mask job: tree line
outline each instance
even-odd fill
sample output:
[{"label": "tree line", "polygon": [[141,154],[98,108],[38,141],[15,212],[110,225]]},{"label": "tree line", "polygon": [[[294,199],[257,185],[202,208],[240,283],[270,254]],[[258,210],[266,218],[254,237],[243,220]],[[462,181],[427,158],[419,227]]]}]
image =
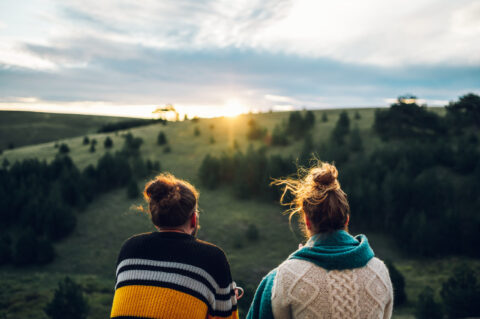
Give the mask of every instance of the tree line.
[{"label": "tree line", "polygon": [[[480,220],[477,213],[480,209],[480,198],[477,191],[480,187],[480,97],[470,93],[447,106],[444,115],[425,106],[406,102],[401,97],[390,108],[376,111],[373,125],[370,131],[362,133],[357,127],[353,127],[347,111],[342,111],[328,139],[322,143],[315,142],[315,135],[306,128],[315,126],[315,119],[309,127],[307,117],[299,116],[300,112],[293,112],[283,130],[287,141],[295,136],[303,137],[303,146],[297,157],[267,156],[265,147],[256,150],[251,147],[244,153],[238,151],[233,154],[225,153],[217,156],[207,155],[204,159],[198,173],[200,181],[209,188],[230,184],[237,198],[279,199],[279,191],[269,187],[272,178],[287,176],[296,172],[298,164],[308,166],[313,153],[322,161],[335,162],[340,172],[339,180],[348,195],[352,213],[351,227],[377,231],[381,230],[394,238],[401,249],[409,253],[424,256],[442,256],[452,254],[460,254],[479,257],[480,238],[477,234],[480,227]],[[368,140],[364,140],[365,133],[371,135]],[[361,118],[357,111],[355,118]],[[455,238],[446,242],[445,238]]]},{"label": "tree line", "polygon": [[49,163],[35,159],[28,159],[16,162],[8,168],[0,169],[0,226],[2,235],[0,237],[0,264],[11,263],[21,266],[31,264],[44,264],[53,260],[55,256],[53,242],[63,239],[72,232],[76,224],[76,214],[81,211],[93,200],[101,194],[117,188],[128,186],[127,194],[131,197],[138,196],[139,192],[136,183],[136,179],[160,170],[160,162],[145,161],[141,158],[139,150],[143,140],[130,134],[124,135],[124,144],[122,150],[113,154],[108,152],[99,159],[96,166],[89,165],[81,171],[68,155],[59,152],[53,161]]}]

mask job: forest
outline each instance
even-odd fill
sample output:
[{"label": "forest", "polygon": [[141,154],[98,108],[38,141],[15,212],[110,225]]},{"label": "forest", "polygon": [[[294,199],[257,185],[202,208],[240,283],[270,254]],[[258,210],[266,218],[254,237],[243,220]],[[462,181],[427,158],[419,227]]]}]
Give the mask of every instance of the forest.
[{"label": "forest", "polygon": [[[372,131],[377,139],[370,139],[371,145],[366,145],[346,111],[342,112],[327,141],[317,145],[313,142],[315,135],[313,113],[307,111],[303,117],[300,112],[292,112],[287,121],[275,127],[267,142],[275,148],[303,140],[303,147],[297,157],[276,155],[266,156],[265,147],[254,149],[251,145],[245,153],[238,151],[233,153],[209,154],[204,158],[198,173],[199,178],[206,187],[213,188],[229,184],[236,197],[272,201],[278,200],[281,191],[268,186],[274,178],[296,175],[300,167],[309,167],[315,157],[322,161],[335,162],[340,172],[339,179],[348,196],[352,213],[352,227],[367,230],[382,230],[393,237],[401,249],[420,256],[442,256],[452,254],[461,254],[474,257],[480,257],[480,239],[477,235],[480,229],[480,198],[477,191],[480,187],[480,145],[479,141],[480,117],[480,96],[468,94],[445,107],[446,111],[443,116],[423,105],[408,103],[401,97],[387,109],[376,109]],[[264,138],[266,134],[254,121],[249,120],[248,139]],[[456,240],[443,240],[452,237]]]}]

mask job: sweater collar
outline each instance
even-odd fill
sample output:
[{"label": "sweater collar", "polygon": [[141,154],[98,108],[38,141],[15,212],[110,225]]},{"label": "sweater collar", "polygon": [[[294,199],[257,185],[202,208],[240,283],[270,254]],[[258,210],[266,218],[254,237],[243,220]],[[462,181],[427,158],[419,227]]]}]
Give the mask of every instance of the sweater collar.
[{"label": "sweater collar", "polygon": [[365,266],[370,259],[374,257],[374,253],[369,244],[366,235],[361,235],[353,236],[343,230],[327,233],[317,234],[311,237],[304,247],[291,254],[289,259],[299,259],[306,260],[328,270],[338,270],[358,268]]}]

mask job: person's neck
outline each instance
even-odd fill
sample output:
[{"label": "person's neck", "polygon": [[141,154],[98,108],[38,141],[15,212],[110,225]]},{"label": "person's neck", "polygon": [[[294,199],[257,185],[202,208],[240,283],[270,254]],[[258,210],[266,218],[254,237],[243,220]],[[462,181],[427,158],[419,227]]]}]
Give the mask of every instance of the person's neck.
[{"label": "person's neck", "polygon": [[158,228],[158,231],[161,232],[172,232],[188,234],[190,235],[185,229],[173,228]]}]

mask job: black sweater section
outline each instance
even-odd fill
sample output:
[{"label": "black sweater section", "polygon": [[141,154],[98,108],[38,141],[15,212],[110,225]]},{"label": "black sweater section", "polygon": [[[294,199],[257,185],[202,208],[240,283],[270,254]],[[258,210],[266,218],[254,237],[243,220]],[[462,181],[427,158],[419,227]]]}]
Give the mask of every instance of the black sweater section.
[{"label": "black sweater section", "polygon": [[[229,264],[224,252],[218,247],[210,243],[199,240],[192,236],[187,234],[174,232],[152,232],[143,234],[136,235],[128,239],[123,245],[120,251],[117,262],[117,267],[124,259],[145,259],[157,261],[174,262],[188,264],[202,269],[212,276],[221,288],[227,287],[232,281]],[[121,272],[122,268],[117,271]]]}]

